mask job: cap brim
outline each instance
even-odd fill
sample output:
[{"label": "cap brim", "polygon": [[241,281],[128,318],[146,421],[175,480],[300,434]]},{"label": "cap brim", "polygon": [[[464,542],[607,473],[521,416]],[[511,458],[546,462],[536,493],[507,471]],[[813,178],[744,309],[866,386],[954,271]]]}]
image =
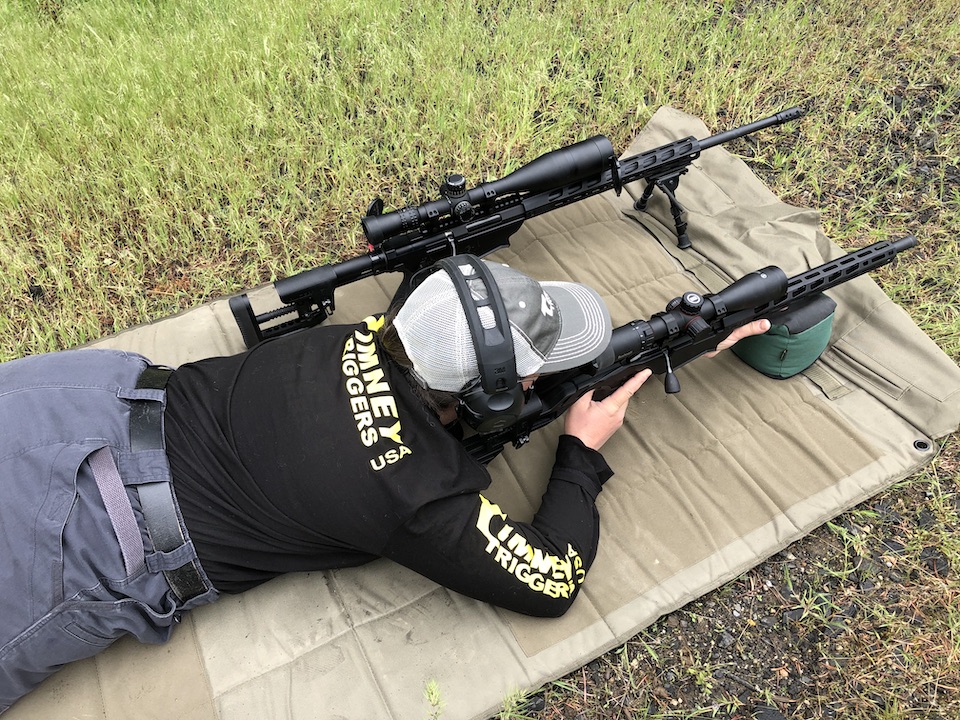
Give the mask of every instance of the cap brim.
[{"label": "cap brim", "polygon": [[589,287],[576,283],[554,282],[540,282],[542,287],[558,306],[561,323],[560,336],[538,372],[543,374],[571,369],[593,361],[605,350],[612,336],[612,323],[606,305],[597,293]]}]

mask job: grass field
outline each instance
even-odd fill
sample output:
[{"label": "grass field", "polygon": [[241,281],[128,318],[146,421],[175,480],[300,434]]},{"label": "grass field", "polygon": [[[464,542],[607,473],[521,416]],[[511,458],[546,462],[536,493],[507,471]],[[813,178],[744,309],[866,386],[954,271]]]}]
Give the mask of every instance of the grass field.
[{"label": "grass field", "polygon": [[[456,2],[226,0],[0,0],[0,360],[70,346],[361,250],[359,218],[377,194],[390,208],[434,198],[438,181],[454,169],[473,182],[502,175],[549,149],[602,132],[621,150],[659,106],[668,104],[699,116],[716,132],[795,104],[808,109],[795,134],[770,129],[734,146],[776,193],[792,204],[821,209],[827,235],[846,248],[914,232],[923,245],[903,261],[878,273],[879,283],[952,358],[960,361],[960,28],[955,0],[690,1]],[[510,713],[540,718],[730,717],[762,699],[797,717],[960,717],[960,561],[957,475],[960,439],[953,435],[936,465],[879,499],[889,507],[933,507],[937,520],[911,534],[897,560],[911,580],[898,587],[897,600],[865,591],[854,597],[863,618],[884,616],[882,631],[848,623],[844,658],[792,695],[741,698],[715,677],[707,662],[664,659],[648,667],[629,654],[685,627],[705,609],[686,608],[600,662],[590,684],[585,670],[544,689],[541,708],[519,705]],[[872,506],[849,514],[815,538],[836,551],[822,569],[842,574],[847,542],[869,542]],[[826,664],[835,635],[813,642],[810,667]],[[929,547],[936,547],[946,562],[929,572]],[[890,607],[922,609],[923,624]],[[885,666],[895,649],[910,662]],[[788,598],[785,612],[806,606]],[[817,631],[815,615],[801,619]]]}]

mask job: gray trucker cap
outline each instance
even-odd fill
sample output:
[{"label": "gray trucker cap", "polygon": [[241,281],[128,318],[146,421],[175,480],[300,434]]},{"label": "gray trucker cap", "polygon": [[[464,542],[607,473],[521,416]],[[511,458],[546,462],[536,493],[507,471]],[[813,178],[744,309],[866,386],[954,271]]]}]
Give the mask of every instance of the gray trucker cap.
[{"label": "gray trucker cap", "polygon": [[[612,326],[608,310],[598,294],[582,284],[564,282],[540,282],[507,266],[484,261],[494,277],[504,302],[511,328],[518,377],[567,370],[592,361],[600,355],[610,341]],[[457,393],[471,385],[480,375],[475,351],[466,316],[452,281],[446,272],[440,271],[431,274],[412,292],[397,314],[394,325],[413,366],[414,374],[420,383],[431,389]],[[482,307],[481,322],[487,328],[495,325],[491,309]],[[466,265],[463,272],[469,275],[471,269]]]}]

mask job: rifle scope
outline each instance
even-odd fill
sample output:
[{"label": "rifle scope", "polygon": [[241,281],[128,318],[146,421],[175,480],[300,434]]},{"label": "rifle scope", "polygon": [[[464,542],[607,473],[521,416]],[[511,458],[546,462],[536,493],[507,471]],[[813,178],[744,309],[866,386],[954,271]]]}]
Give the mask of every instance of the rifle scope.
[{"label": "rifle scope", "polygon": [[397,235],[417,231],[422,232],[431,230],[441,219],[452,216],[458,222],[470,220],[476,208],[491,204],[496,200],[511,195],[533,194],[575,183],[588,178],[599,177],[606,170],[616,168],[617,158],[613,146],[605,136],[599,135],[566,147],[550,151],[502,178],[465,190],[449,182],[441,186],[442,198],[416,206],[410,206],[384,214],[372,214],[362,217],[361,223],[368,241],[374,247]]},{"label": "rifle scope", "polygon": [[785,273],[777,266],[769,266],[748,274],[719,292],[708,296],[705,301],[713,306],[713,315],[708,320],[730,313],[756,308],[783,298],[787,292],[788,279]]},{"label": "rifle scope", "polygon": [[620,362],[638,354],[651,345],[678,336],[684,332],[694,332],[707,329],[703,323],[712,321],[725,315],[759,307],[775,302],[785,297],[789,281],[784,272],[776,266],[769,266],[744,276],[717,293],[703,296],[696,292],[689,292],[669,303],[665,312],[654,315],[648,321],[636,320],[615,329],[608,348],[599,364],[601,368],[615,362]]}]

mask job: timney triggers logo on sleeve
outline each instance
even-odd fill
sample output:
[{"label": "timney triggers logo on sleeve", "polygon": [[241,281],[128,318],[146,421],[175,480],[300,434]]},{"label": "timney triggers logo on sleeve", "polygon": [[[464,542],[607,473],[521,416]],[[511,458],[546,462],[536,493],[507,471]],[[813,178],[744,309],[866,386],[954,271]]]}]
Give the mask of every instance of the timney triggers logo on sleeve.
[{"label": "timney triggers logo on sleeve", "polygon": [[[487,539],[485,550],[504,571],[514,576],[533,591],[554,598],[570,598],[585,578],[582,556],[568,543],[566,557],[555,556],[529,544],[524,536],[507,522],[507,515],[495,504],[480,495],[480,506],[476,527]],[[500,525],[495,531],[494,525]]]},{"label": "timney triggers logo on sleeve", "polygon": [[383,326],[383,317],[371,317],[364,320],[365,326],[358,328],[345,340],[341,368],[352,412],[361,443],[374,453],[369,461],[372,469],[377,472],[413,453],[411,449],[403,443],[397,404],[378,356],[373,334]]}]

